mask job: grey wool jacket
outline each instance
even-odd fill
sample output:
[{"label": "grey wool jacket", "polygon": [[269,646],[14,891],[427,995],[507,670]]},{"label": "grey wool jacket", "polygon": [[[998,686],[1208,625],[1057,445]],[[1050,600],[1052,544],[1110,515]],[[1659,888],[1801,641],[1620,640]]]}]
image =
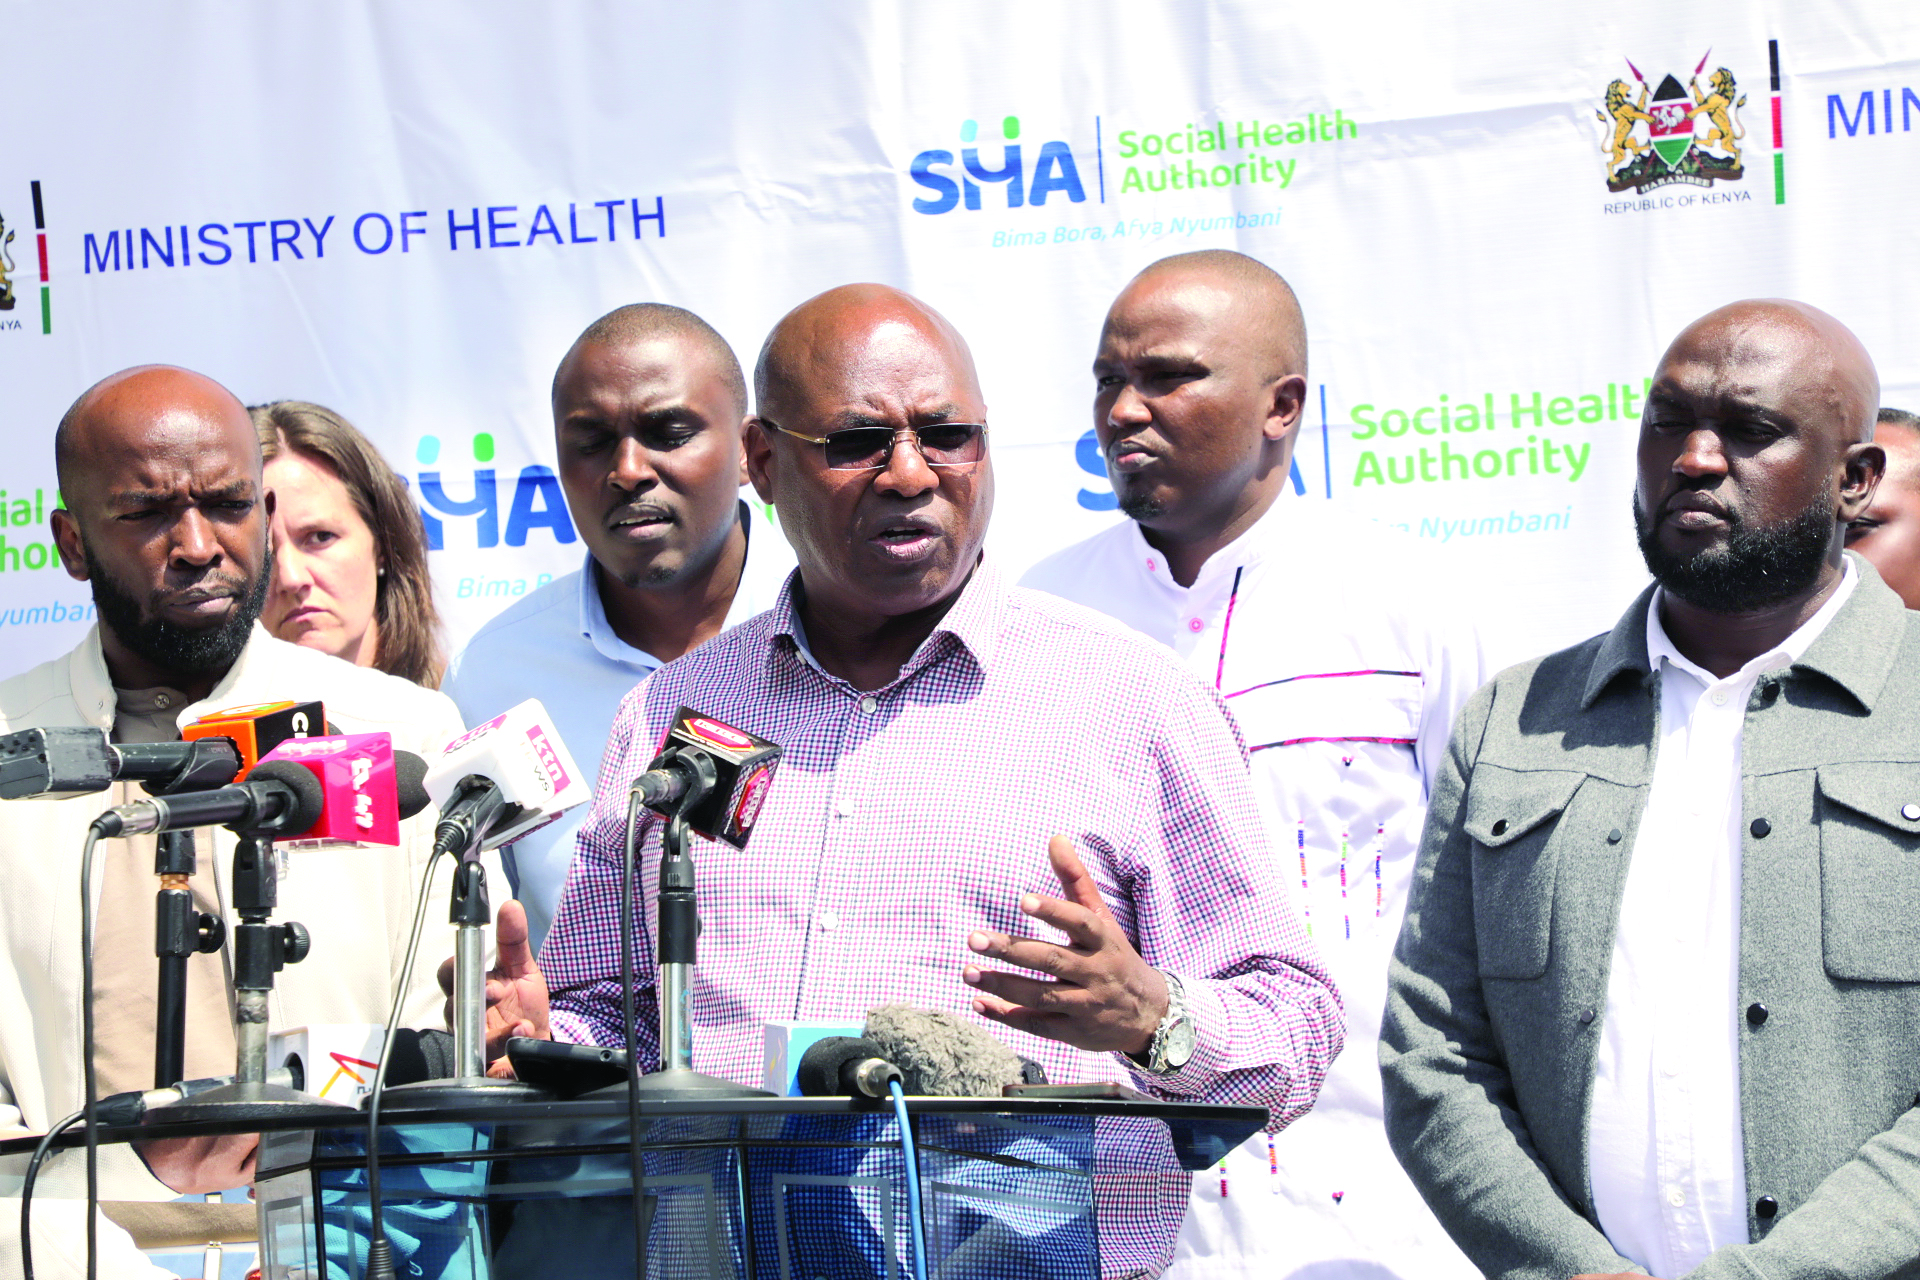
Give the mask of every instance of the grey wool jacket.
[{"label": "grey wool jacket", "polygon": [[[1588,1117],[1624,877],[1651,782],[1658,698],[1644,639],[1650,587],[1608,634],[1502,673],[1463,708],[1433,799],[1393,963],[1380,1050],[1388,1136],[1400,1160],[1452,1237],[1491,1279],[1564,1280],[1578,1273],[1640,1270],[1611,1247],[1594,1220],[1588,1165]],[[1920,623],[1863,559],[1852,557],[1860,583],[1799,663],[1759,679],[1746,709],[1742,757],[1739,980],[1737,1005],[1722,1013],[1737,1029],[1750,1243],[1720,1249],[1691,1275],[1772,1280],[1920,1275],[1920,851]]]}]

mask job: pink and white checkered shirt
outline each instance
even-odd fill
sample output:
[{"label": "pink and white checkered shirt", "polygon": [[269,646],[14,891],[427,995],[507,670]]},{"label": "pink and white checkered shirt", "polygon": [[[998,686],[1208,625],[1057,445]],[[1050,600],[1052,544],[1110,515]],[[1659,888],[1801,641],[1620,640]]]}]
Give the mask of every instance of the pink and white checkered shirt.
[{"label": "pink and white checkered shirt", "polygon": [[[821,671],[803,647],[789,582],[775,606],[648,676],[625,700],[614,722],[597,791],[554,926],[541,951],[556,1038],[612,1045],[621,1043],[617,894],[630,781],[647,767],[676,710],[684,704],[784,746],[785,756],[746,851],[696,838],[693,852],[704,928],[691,1000],[695,1070],[758,1085],[766,1020],[861,1021],[867,1008],[897,1001],[975,1017],[962,975],[969,931],[1048,932],[1017,909],[1023,893],[1060,894],[1045,853],[1051,834],[1069,833],[1113,913],[1148,963],[1181,976],[1199,1036],[1191,1061],[1169,1078],[1140,1074],[1123,1055],[1092,1053],[988,1023],[1018,1053],[1042,1063],[1053,1083],[1117,1081],[1169,1098],[1270,1107],[1276,1127],[1307,1110],[1343,1039],[1340,1001],[1291,902],[1255,807],[1244,746],[1220,698],[1170,656],[1094,611],[1005,583],[993,565],[983,562],[942,622],[888,686],[867,693]],[[1125,1217],[1110,1221],[1114,1195],[1101,1195],[1102,1270],[1110,1276],[1163,1267],[1185,1209],[1185,1176],[1122,1192]],[[653,945],[661,822],[649,813],[641,835],[636,954],[641,1062],[658,1062]]]}]

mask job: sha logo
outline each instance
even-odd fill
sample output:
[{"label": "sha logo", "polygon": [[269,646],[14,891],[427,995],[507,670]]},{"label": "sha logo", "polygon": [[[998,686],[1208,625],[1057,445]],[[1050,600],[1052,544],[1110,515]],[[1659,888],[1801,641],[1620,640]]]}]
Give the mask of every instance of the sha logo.
[{"label": "sha logo", "polygon": [[1710,186],[1716,181],[1738,181],[1744,174],[1740,141],[1746,136],[1737,115],[1748,99],[1739,93],[1733,72],[1720,66],[1702,84],[1700,76],[1708,61],[1704,55],[1685,88],[1669,73],[1652,89],[1630,60],[1627,65],[1639,87],[1637,95],[1624,79],[1612,80],[1595,115],[1606,129],[1602,145],[1608,191],[1643,192],[1673,183]]},{"label": "sha logo", "polygon": [[[495,442],[488,432],[472,436],[473,459],[481,465],[470,472],[471,496],[447,491],[450,476],[440,470],[442,443],[436,436],[422,437],[415,450],[420,467],[416,488],[430,551],[447,548],[444,517],[474,517],[472,545],[484,549],[501,545],[501,484],[491,463],[495,456]],[[558,544],[571,544],[577,539],[557,476],[550,468],[537,464],[523,467],[512,487],[503,543],[510,547],[526,546],[529,532],[540,527],[549,530]],[[462,479],[453,483],[463,491],[469,481]]]},{"label": "sha logo", "polygon": [[1062,140],[1042,142],[1029,172],[1024,160],[1019,117],[1009,116],[1002,121],[1003,144],[995,168],[983,162],[977,142],[980,128],[975,120],[966,120],[961,126],[958,181],[946,172],[955,164],[955,153],[942,149],[926,150],[914,157],[909,171],[914,182],[931,194],[916,198],[911,205],[917,213],[935,215],[947,213],[962,205],[973,212],[982,209],[982,184],[1005,184],[1006,208],[1044,205],[1051,193],[1063,193],[1073,204],[1086,201],[1086,193],[1070,146]]}]

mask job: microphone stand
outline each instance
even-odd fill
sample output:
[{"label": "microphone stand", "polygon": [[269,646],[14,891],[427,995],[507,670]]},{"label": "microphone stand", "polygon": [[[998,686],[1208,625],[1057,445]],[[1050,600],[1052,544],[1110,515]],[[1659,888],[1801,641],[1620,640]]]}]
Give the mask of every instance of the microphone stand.
[{"label": "microphone stand", "polygon": [[316,1107],[345,1109],[343,1105],[267,1081],[268,1008],[275,975],[283,966],[304,960],[311,946],[308,931],[298,923],[269,924],[268,920],[277,905],[277,870],[271,834],[241,833],[235,849],[232,876],[234,906],[241,922],[234,928],[235,958],[234,966],[236,1063],[235,1082],[149,1113],[145,1122],[154,1126],[214,1119],[269,1118]]},{"label": "microphone stand", "polygon": [[[717,773],[711,758],[701,751],[680,751],[673,764],[689,778],[685,790],[672,804],[663,833],[660,870],[657,938],[660,1071],[629,1078],[634,1098],[658,1101],[699,1098],[768,1096],[766,1092],[692,1070],[691,998],[699,929],[694,867],[689,850],[690,828],[687,815],[698,808],[717,785]],[[634,921],[633,893],[622,893],[623,987],[631,993],[634,982],[630,955]],[[634,840],[638,825],[629,823],[625,863],[628,884],[639,852]],[[633,1052],[634,1030],[628,1017],[629,1073],[639,1070]]]},{"label": "microphone stand", "polygon": [[155,873],[161,881],[156,903],[155,953],[159,963],[156,999],[155,1089],[165,1088],[183,1080],[188,959],[193,955],[217,952],[225,943],[225,924],[217,915],[195,912],[188,879],[197,866],[193,832],[189,829],[163,832],[157,838]]},{"label": "microphone stand", "polygon": [[486,1003],[486,930],[492,921],[485,869],[479,857],[488,823],[475,823],[472,837],[460,852],[453,883],[449,922],[455,926],[455,962],[453,974],[452,1023],[455,1077],[390,1086],[382,1090],[382,1110],[407,1111],[483,1101],[509,1103],[551,1099],[550,1091],[516,1080],[501,1080],[487,1076],[485,1025]]}]

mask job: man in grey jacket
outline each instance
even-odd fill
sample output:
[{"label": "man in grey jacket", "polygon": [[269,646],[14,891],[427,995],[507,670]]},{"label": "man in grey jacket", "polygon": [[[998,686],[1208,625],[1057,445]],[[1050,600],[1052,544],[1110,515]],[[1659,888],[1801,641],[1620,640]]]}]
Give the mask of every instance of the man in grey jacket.
[{"label": "man in grey jacket", "polygon": [[1768,1278],[1905,1274],[1920,1254],[1920,876],[1920,627],[1867,563],[1842,549],[1845,527],[1867,505],[1885,464],[1872,436],[1879,382],[1865,350],[1833,317],[1795,302],[1737,302],[1690,325],[1662,357],[1642,416],[1634,510],[1641,548],[1656,580],[1609,634],[1504,673],[1466,704],[1438,781],[1391,978],[1381,1053],[1388,1133],[1401,1162],[1457,1242],[1489,1276],[1563,1280],[1587,1272]]}]

